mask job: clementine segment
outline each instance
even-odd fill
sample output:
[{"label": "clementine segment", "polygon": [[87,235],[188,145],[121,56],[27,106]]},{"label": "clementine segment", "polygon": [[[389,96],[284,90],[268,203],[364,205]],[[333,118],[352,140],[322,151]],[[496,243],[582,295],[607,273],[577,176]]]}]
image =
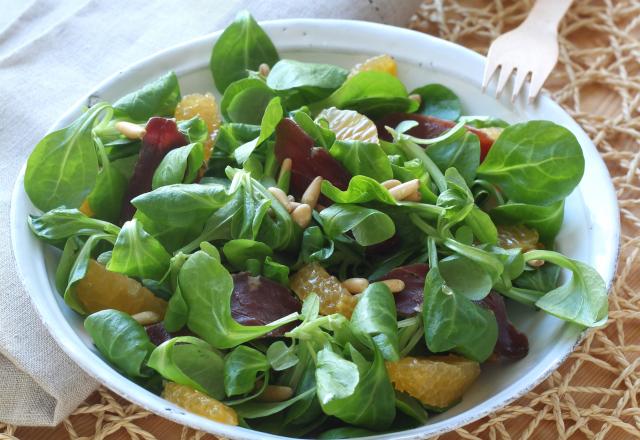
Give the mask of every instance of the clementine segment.
[{"label": "clementine segment", "polygon": [[163,317],[168,303],[155,295],[137,281],[122,274],[108,271],[105,267],[94,260],[90,260],[86,275],[77,283],[75,288],[78,300],[89,314],[106,309],[115,309],[132,315],[146,311],[152,311]]},{"label": "clementine segment", "polygon": [[290,287],[302,301],[310,294],[314,293],[318,295],[320,300],[320,313],[324,315],[339,313],[350,318],[357,301],[356,297],[352,296],[336,277],[331,275],[319,264],[315,262],[303,267],[290,278]]},{"label": "clementine segment", "polygon": [[419,400],[424,404],[437,408],[447,408],[459,401],[464,393],[480,374],[479,363],[454,355],[447,356],[411,357],[405,357],[396,362],[386,362],[386,366],[390,379],[396,390],[404,392]]},{"label": "clementine segment", "polygon": [[221,119],[219,110],[214,96],[209,93],[204,94],[193,94],[185,95],[178,104],[175,111],[175,117],[177,121],[188,120],[198,115],[206,124],[209,131],[209,139],[204,146],[204,159],[206,164],[211,156],[213,145],[213,139],[221,124]]},{"label": "clementine segment", "polygon": [[238,424],[238,417],[234,410],[215,399],[187,386],[178,384],[171,382],[167,382],[161,395],[169,401],[193,413],[217,422],[237,426]]}]

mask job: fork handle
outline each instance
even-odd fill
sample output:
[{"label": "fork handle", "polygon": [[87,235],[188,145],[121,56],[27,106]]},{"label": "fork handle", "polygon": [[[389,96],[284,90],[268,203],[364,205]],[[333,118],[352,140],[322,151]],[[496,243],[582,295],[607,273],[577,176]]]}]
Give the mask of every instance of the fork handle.
[{"label": "fork handle", "polygon": [[567,11],[573,0],[537,0],[531,10],[527,18],[523,24],[529,25],[533,25],[537,28],[543,27],[556,32],[560,21]]}]

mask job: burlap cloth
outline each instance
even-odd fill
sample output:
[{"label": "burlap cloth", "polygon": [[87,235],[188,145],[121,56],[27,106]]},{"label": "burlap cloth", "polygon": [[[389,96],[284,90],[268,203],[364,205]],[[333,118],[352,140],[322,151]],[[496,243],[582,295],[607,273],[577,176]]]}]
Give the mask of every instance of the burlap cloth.
[{"label": "burlap cloth", "polygon": [[[547,86],[555,98],[582,126],[594,141],[606,162],[617,190],[621,211],[622,230],[621,257],[617,276],[610,297],[610,319],[603,329],[590,333],[578,350],[550,377],[533,391],[497,413],[443,436],[439,439],[625,439],[640,438],[640,409],[638,405],[638,393],[640,389],[640,269],[640,42],[640,0],[576,0],[561,26],[560,62]],[[48,430],[0,425],[0,438],[43,439],[162,439],[169,438],[209,439],[214,437],[176,426],[114,396],[102,388],[55,430]],[[521,22],[533,1],[471,0],[425,1],[409,25],[414,28],[467,46],[485,54],[491,40]]]}]

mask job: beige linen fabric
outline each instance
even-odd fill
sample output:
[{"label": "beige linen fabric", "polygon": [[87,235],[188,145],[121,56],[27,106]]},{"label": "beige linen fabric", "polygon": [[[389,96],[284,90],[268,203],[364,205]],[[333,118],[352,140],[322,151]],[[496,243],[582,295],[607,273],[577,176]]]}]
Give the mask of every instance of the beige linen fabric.
[{"label": "beige linen fabric", "polygon": [[0,421],[20,425],[57,425],[99,385],[81,371],[58,347],[41,324],[16,273],[10,240],[9,211],[11,192],[16,176],[34,145],[69,106],[88,93],[98,82],[138,60],[162,49],[224,27],[240,9],[248,8],[258,20],[295,17],[350,18],[405,25],[419,4],[419,0],[328,0],[318,1],[200,0],[108,1],[74,0],[70,1],[38,0],[27,2],[0,0],[0,15],[3,9],[18,17],[0,32]]}]

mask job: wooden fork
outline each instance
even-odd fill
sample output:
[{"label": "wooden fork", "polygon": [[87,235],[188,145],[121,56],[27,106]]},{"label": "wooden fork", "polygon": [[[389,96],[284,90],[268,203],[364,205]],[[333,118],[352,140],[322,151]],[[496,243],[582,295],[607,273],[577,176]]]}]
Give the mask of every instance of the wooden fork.
[{"label": "wooden fork", "polygon": [[500,96],[514,69],[515,75],[511,100],[514,102],[526,79],[530,75],[530,84],[528,97],[530,102],[537,96],[545,81],[550,74],[558,59],[558,52],[557,29],[560,21],[571,4],[573,0],[537,0],[526,19],[517,28],[498,37],[491,45],[487,56],[482,87],[484,91],[496,71],[500,69],[496,90],[496,96]]}]

